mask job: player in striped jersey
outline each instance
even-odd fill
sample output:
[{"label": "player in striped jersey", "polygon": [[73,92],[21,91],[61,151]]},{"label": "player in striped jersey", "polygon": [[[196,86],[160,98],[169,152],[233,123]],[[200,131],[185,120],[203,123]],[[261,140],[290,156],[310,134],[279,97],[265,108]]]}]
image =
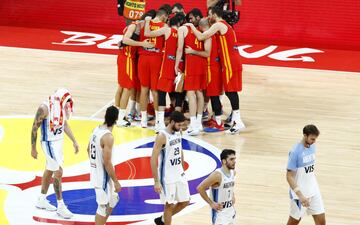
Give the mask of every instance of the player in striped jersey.
[{"label": "player in striped jersey", "polygon": [[106,111],[104,123],[93,130],[88,146],[87,150],[90,160],[90,180],[95,189],[96,201],[98,205],[95,217],[95,225],[104,225],[106,222],[114,207],[115,207],[119,200],[118,192],[121,190],[121,186],[116,176],[115,170],[112,161],[112,154],[114,139],[112,131],[118,117],[118,109],[114,106],[109,106]]},{"label": "player in striped jersey", "polygon": [[188,184],[184,170],[184,156],[182,148],[182,139],[180,130],[185,120],[184,116],[181,112],[175,111],[170,116],[170,121],[165,130],[161,130],[157,136],[155,141],[151,158],[151,167],[154,180],[154,188],[155,192],[159,193],[161,202],[164,204],[164,212],[163,216],[156,218],[154,222],[158,225],[166,224],[171,225],[172,216],[184,209],[189,204],[190,196]]},{"label": "player in striped jersey", "polygon": [[[73,110],[73,100],[68,90],[61,88],[51,95],[47,101],[40,105],[37,111],[32,128],[31,137],[31,144],[32,148],[31,152],[31,156],[36,159],[38,153],[36,148],[37,132],[38,129],[41,125],[41,145],[46,158],[46,166],[41,183],[41,193],[35,206],[40,209],[44,209],[48,211],[57,211],[57,214],[61,217],[67,219],[71,218],[73,215],[67,208],[63,200],[62,191],[63,159],[63,149],[64,133],[72,140],[76,155],[79,150],[79,146],[73,134],[67,121],[70,117]],[[57,208],[49,203],[46,197],[46,195],[53,176],[53,185],[57,201]]]},{"label": "player in striped jersey", "polygon": [[[235,170],[236,151],[229,149],[224,149],[220,155],[222,167],[216,170],[205,179],[198,185],[197,189],[203,199],[209,204],[212,209],[212,225],[235,225],[235,210],[234,206],[235,200],[234,192],[235,176]],[[207,195],[206,190],[210,187],[210,196]]]},{"label": "player in striped jersey", "polygon": [[303,137],[302,141],[296,144],[289,153],[289,156],[286,175],[287,181],[290,187],[289,193],[290,195],[290,213],[287,225],[297,225],[305,214],[312,215],[316,225],[326,225],[324,206],[315,175],[315,155],[316,151],[315,142],[320,133],[315,125],[306,125],[303,129]]}]

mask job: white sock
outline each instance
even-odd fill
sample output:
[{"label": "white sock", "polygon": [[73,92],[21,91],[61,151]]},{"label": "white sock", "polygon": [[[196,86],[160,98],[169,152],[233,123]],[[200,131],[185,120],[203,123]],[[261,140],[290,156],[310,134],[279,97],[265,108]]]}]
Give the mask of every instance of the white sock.
[{"label": "white sock", "polygon": [[126,110],[124,109],[119,109],[118,121],[119,120],[123,120],[126,113]]},{"label": "white sock", "polygon": [[159,111],[155,110],[155,122],[158,123],[159,123]]},{"label": "white sock", "polygon": [[147,111],[141,111],[141,120],[142,122],[146,122],[147,120]]},{"label": "white sock", "polygon": [[136,101],[135,107],[136,113],[139,113],[140,111],[140,104],[137,102]]},{"label": "white sock", "polygon": [[221,125],[222,121],[221,120],[221,116],[215,116],[216,123],[219,125]]},{"label": "white sock", "polygon": [[234,110],[232,116],[232,120],[235,121],[236,124],[240,124],[241,122],[240,110]]},{"label": "white sock", "polygon": [[63,199],[59,200],[57,200],[58,207],[61,206],[65,205]]},{"label": "white sock", "polygon": [[190,127],[195,127],[197,123],[196,122],[196,116],[191,116],[190,119]]},{"label": "white sock", "polygon": [[201,126],[202,124],[202,114],[197,114],[196,120],[197,124],[197,126]]},{"label": "white sock", "polygon": [[158,111],[158,120],[159,124],[165,124],[164,120],[164,116],[165,112],[163,111]]},{"label": "white sock", "polygon": [[132,115],[135,111],[135,101],[130,99],[128,104],[129,110],[129,111]]},{"label": "white sock", "polygon": [[40,193],[39,198],[41,200],[45,200],[46,198],[46,194],[44,194]]}]

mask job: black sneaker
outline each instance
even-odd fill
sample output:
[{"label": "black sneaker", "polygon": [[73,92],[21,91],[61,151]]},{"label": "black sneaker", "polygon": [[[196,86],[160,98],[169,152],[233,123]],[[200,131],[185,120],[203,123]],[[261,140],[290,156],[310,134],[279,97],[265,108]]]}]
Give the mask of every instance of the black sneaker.
[{"label": "black sneaker", "polygon": [[164,222],[162,222],[162,216],[155,218],[154,221],[156,225],[164,225]]}]

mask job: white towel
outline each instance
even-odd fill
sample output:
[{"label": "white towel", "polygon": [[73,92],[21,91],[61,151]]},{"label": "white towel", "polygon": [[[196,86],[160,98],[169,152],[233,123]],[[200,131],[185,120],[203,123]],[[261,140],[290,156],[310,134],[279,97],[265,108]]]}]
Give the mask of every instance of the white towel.
[{"label": "white towel", "polygon": [[49,97],[48,103],[49,107],[49,122],[51,131],[55,131],[57,128],[61,127],[66,119],[65,117],[64,119],[65,113],[65,109],[66,101],[67,103],[70,99],[70,113],[72,113],[73,109],[73,103],[72,98],[68,90],[62,88],[57,90],[56,90],[54,94],[50,96]]}]

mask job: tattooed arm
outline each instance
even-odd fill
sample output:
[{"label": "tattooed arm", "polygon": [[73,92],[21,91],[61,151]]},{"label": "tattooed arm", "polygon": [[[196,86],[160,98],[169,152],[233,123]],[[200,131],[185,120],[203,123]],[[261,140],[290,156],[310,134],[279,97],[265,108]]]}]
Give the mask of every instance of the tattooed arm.
[{"label": "tattooed arm", "polygon": [[41,124],[43,120],[47,117],[48,113],[48,111],[47,107],[43,104],[41,104],[38,109],[36,113],[32,128],[31,135],[31,156],[36,159],[37,159],[37,152],[36,145],[37,135],[37,131]]}]

